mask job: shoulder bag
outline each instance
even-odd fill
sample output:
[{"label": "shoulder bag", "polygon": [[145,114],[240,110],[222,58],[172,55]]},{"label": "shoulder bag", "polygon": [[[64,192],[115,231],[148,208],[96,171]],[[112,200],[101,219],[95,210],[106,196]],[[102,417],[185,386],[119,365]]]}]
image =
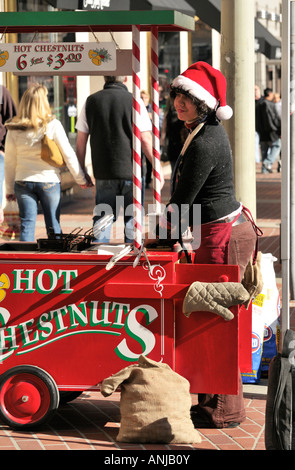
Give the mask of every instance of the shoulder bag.
[{"label": "shoulder bag", "polygon": [[41,157],[43,161],[54,167],[59,168],[66,166],[62,155],[56,143],[51,139],[45,133],[41,141]]}]

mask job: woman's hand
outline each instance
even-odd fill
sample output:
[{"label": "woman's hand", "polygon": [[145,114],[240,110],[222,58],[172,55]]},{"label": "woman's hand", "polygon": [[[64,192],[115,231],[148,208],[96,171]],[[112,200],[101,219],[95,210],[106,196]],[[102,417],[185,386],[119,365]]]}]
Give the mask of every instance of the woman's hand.
[{"label": "woman's hand", "polygon": [[15,194],[6,194],[6,199],[9,201],[16,201],[16,197]]},{"label": "woman's hand", "polygon": [[86,189],[94,186],[94,185],[90,176],[86,171],[84,175],[86,180],[86,184],[82,185],[78,185],[83,189]]},{"label": "woman's hand", "polygon": [[85,172],[85,176],[87,183],[86,182],[86,187],[93,187],[94,185],[94,184],[91,177],[90,176],[87,172]]}]

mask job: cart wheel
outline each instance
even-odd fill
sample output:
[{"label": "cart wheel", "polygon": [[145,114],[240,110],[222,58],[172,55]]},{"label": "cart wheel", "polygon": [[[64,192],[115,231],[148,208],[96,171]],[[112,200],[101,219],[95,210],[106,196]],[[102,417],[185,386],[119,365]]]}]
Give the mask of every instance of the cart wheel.
[{"label": "cart wheel", "polygon": [[31,429],[39,426],[49,419],[53,412],[58,408],[59,402],[59,394],[57,386],[54,380],[47,372],[35,366],[25,365],[15,367],[10,369],[0,376],[0,418],[11,427],[15,429]]},{"label": "cart wheel", "polygon": [[81,391],[61,391],[59,392],[60,396],[60,404],[65,404],[76,399],[78,397],[84,392]]}]

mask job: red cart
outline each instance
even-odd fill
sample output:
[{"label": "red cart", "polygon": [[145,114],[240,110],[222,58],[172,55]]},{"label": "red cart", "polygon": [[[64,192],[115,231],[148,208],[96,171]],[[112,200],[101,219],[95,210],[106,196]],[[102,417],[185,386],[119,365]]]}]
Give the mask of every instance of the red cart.
[{"label": "red cart", "polygon": [[[192,393],[211,393],[234,394],[238,393],[238,371],[249,372],[251,368],[251,311],[233,306],[234,319],[227,322],[213,313],[195,312],[188,318],[182,314],[182,302],[189,286],[196,281],[211,282],[238,281],[238,266],[200,265],[183,263],[182,255],[172,251],[148,251],[146,256],[140,253],[141,232],[138,228],[141,222],[140,199],[140,149],[136,129],[137,98],[139,89],[138,67],[139,53],[139,31],[152,31],[152,47],[157,46],[157,31],[177,31],[194,29],[194,20],[174,11],[134,12],[76,12],[0,13],[0,33],[48,31],[133,31],[134,128],[134,188],[135,224],[134,249],[121,258],[113,259],[114,254],[98,251],[96,246],[85,246],[74,252],[46,250],[38,244],[12,243],[0,245],[0,417],[14,428],[30,429],[45,422],[59,404],[60,399],[67,400],[86,390],[99,390],[99,383],[105,378],[134,363],[143,354],[156,361],[163,361],[189,380]],[[159,184],[159,134],[157,124],[158,99],[157,94],[157,52],[153,49],[152,62],[154,141],[154,194],[156,207],[160,204]]]},{"label": "red cart", "polygon": [[2,419],[13,427],[30,428],[47,420],[49,415],[58,407],[60,396],[65,399],[87,390],[99,389],[99,383],[105,378],[138,360],[141,353],[156,361],[163,361],[189,380],[192,393],[216,393],[235,394],[238,390],[238,369],[246,370],[251,364],[251,314],[240,307],[233,307],[234,320],[227,322],[213,313],[205,312],[192,313],[188,319],[182,312],[183,297],[191,283],[197,280],[205,282],[237,281],[238,271],[237,266],[182,264],[179,253],[169,252],[147,252],[147,259],[143,255],[135,268],[135,255],[131,252],[118,261],[110,270],[106,269],[113,256],[109,254],[98,254],[97,246],[75,253],[39,251],[37,244],[7,243],[0,246],[1,273],[0,304],[0,414]]}]

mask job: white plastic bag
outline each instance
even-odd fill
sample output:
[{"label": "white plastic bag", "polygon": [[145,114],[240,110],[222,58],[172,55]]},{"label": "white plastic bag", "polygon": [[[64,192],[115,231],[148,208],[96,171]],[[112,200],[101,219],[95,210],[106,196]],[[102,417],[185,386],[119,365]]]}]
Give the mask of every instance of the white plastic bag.
[{"label": "white plastic bag", "polygon": [[21,224],[18,205],[16,201],[7,201],[5,206],[3,212],[4,219],[0,226],[0,238],[7,240],[18,240],[20,237],[20,228]]},{"label": "white plastic bag", "polygon": [[274,264],[277,260],[274,256],[269,253],[263,256],[261,267],[263,280],[263,289],[261,293],[264,296],[262,305],[264,321],[264,332],[261,368],[262,372],[267,372],[269,368],[269,365],[273,357],[277,354],[280,330],[280,297],[276,282],[275,270],[274,269]]},{"label": "white plastic bag", "polygon": [[261,255],[261,271],[263,282],[263,290],[253,299],[252,306],[252,371],[249,373],[243,373],[242,376],[243,383],[259,383],[262,372],[267,372],[272,358],[277,354],[279,337],[280,305],[280,301],[279,292],[276,283],[276,279],[274,267],[274,262],[278,260],[271,254],[269,253]]}]

